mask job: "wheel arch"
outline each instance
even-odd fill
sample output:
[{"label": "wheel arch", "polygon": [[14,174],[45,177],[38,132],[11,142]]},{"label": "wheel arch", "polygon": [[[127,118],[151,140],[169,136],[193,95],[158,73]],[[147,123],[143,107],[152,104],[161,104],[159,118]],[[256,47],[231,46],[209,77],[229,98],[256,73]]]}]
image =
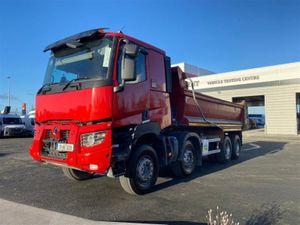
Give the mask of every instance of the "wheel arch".
[{"label": "wheel arch", "polygon": [[134,139],[131,151],[130,152],[129,159],[137,147],[143,144],[147,144],[153,147],[157,155],[159,161],[159,165],[161,166],[166,165],[167,161],[167,152],[165,148],[164,147],[163,141],[160,137],[160,129],[159,124],[155,123],[148,123],[146,124],[138,125],[134,134]]},{"label": "wheel arch", "polygon": [[199,136],[198,135],[196,136],[192,135],[194,136],[190,136],[187,140],[190,140],[195,148],[197,153],[197,164],[198,166],[202,165],[202,151],[201,140]]},{"label": "wheel arch", "polygon": [[242,133],[241,131],[232,131],[234,132],[229,132],[228,135],[231,140],[232,143],[234,143],[235,136],[238,135],[240,139],[241,143],[241,146],[243,144]]}]

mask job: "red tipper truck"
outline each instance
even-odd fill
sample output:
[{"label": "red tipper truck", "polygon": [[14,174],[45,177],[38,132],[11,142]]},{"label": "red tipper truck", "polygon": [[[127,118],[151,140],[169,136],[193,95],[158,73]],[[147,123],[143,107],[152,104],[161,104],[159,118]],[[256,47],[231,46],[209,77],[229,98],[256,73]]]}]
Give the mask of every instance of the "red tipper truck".
[{"label": "red tipper truck", "polygon": [[176,176],[187,176],[193,173],[196,167],[202,165],[202,159],[207,156],[214,157],[219,161],[223,163],[239,157],[242,141],[242,128],[244,120],[244,106],[228,102],[197,93],[191,87],[189,91],[187,80],[194,75],[183,73],[179,67],[171,68],[170,59],[163,50],[119,32],[106,32],[102,29],[94,29],[63,39],[48,46],[44,51],[51,50],[51,54],[43,85],[38,92],[36,98],[36,118],[35,133],[32,145],[30,149],[30,154],[34,160],[61,166],[66,176],[76,180],[82,180],[90,178],[96,173],[105,174],[110,177],[119,177],[121,185],[126,192],[133,194],[143,194],[149,192],[155,184],[161,168],[169,166]]}]

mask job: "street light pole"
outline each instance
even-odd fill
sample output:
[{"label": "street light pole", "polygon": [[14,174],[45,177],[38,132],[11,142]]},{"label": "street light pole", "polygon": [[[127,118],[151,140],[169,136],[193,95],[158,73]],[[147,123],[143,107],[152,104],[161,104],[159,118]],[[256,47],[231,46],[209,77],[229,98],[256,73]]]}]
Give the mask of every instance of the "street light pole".
[{"label": "street light pole", "polygon": [[7,76],[6,78],[8,79],[8,106],[10,106],[10,97],[11,99],[10,92],[10,82],[11,76]]}]

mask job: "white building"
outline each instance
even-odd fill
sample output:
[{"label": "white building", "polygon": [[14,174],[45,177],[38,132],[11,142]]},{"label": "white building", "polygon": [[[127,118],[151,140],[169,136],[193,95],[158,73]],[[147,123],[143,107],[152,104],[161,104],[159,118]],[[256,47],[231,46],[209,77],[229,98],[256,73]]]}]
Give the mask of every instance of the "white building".
[{"label": "white building", "polygon": [[172,65],[172,67],[178,66],[182,71],[190,73],[196,75],[200,76],[212,74],[216,74],[214,72],[201,68],[198,67],[184,62],[182,63],[180,63]]},{"label": "white building", "polygon": [[[250,69],[216,74],[212,74],[205,76],[200,76],[193,79],[196,91],[218,98],[229,101],[238,102],[245,99],[249,106],[264,106],[265,120],[265,132],[268,134],[284,134],[295,135],[299,134],[299,121],[300,111],[299,107],[300,103],[300,62],[296,62],[294,63],[284,64]],[[189,70],[189,67],[183,67],[184,72],[194,73],[195,69]]]}]

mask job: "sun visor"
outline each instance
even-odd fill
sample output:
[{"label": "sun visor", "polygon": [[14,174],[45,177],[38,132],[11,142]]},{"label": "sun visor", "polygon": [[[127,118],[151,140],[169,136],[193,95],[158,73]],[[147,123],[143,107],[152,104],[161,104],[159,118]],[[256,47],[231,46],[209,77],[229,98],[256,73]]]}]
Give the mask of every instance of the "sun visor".
[{"label": "sun visor", "polygon": [[63,39],[53,43],[47,46],[44,50],[44,52],[48,51],[49,50],[55,51],[55,50],[67,45],[67,43],[78,43],[82,41],[85,41],[95,39],[100,37],[104,35],[105,34],[104,30],[109,28],[97,28],[99,29],[94,29],[79,33]]}]

